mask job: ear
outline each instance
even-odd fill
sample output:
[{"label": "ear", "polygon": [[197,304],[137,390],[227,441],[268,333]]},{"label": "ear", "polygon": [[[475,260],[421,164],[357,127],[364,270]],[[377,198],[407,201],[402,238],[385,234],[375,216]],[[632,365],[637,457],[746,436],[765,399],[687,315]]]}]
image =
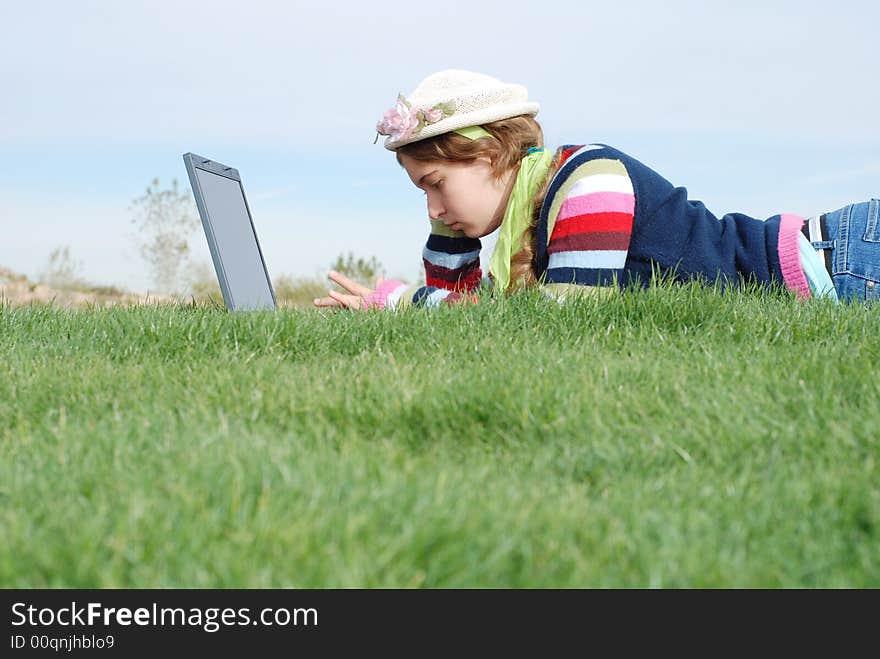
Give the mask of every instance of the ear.
[{"label": "ear", "polygon": [[497,159],[491,157],[487,155],[483,156],[476,157],[473,162],[479,162],[490,167],[492,177],[495,179],[504,179],[506,172],[498,170]]}]

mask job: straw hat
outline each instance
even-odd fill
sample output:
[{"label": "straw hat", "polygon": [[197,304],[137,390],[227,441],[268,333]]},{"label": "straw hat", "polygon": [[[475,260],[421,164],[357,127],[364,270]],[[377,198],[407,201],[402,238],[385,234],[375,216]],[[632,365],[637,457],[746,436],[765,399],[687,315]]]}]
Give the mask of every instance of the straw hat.
[{"label": "straw hat", "polygon": [[426,77],[409,96],[399,95],[396,106],[386,111],[376,128],[378,133],[387,136],[383,146],[393,151],[404,145],[458,129],[487,123],[520,115],[537,115],[540,104],[528,101],[527,89],[524,85],[506,83],[487,75],[460,70],[445,70]]}]

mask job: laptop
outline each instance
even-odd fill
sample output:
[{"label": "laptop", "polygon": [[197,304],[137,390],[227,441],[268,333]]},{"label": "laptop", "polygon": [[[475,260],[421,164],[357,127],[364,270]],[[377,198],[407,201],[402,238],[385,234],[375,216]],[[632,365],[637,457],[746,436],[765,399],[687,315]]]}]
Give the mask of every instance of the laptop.
[{"label": "laptop", "polygon": [[192,153],[185,153],[183,157],[226,307],[229,311],[276,309],[276,298],[259,243],[239,172],[233,168]]}]

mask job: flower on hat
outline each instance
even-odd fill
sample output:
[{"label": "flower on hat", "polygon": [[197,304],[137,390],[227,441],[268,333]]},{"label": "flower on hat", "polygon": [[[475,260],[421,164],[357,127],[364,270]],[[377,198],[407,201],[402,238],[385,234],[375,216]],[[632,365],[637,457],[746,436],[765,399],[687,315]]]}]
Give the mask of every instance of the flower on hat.
[{"label": "flower on hat", "polygon": [[383,117],[377,124],[376,129],[378,134],[389,136],[395,142],[408,139],[419,132],[427,125],[436,123],[444,118],[452,115],[455,111],[455,101],[440,104],[425,108],[413,108],[403,95],[399,94],[395,107],[388,110],[384,113]]},{"label": "flower on hat", "polygon": [[424,112],[425,123],[435,123],[443,118],[444,115],[442,109],[436,107],[427,109]]},{"label": "flower on hat", "polygon": [[411,110],[410,105],[402,95],[399,95],[397,100],[396,107],[390,109],[385,112],[382,119],[377,124],[376,129],[379,134],[392,136],[395,141],[405,139],[410,136],[417,124],[417,119]]}]

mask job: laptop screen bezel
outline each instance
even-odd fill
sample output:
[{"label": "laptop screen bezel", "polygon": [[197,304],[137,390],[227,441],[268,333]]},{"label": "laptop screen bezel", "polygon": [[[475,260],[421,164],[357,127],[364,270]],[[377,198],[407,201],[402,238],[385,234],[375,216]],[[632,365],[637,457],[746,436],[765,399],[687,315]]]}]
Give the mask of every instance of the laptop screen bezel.
[{"label": "laptop screen bezel", "polygon": [[[238,170],[213,160],[190,152],[182,155],[205,233],[225,304],[228,310],[240,310],[244,307],[238,307],[233,297],[214,232],[202,189],[196,170],[200,169],[206,172],[226,178],[238,183],[247,213],[252,235],[259,255],[265,281],[272,299],[271,311],[277,308],[277,301],[254,224],[252,214]],[[255,310],[252,306],[247,310]]]}]

